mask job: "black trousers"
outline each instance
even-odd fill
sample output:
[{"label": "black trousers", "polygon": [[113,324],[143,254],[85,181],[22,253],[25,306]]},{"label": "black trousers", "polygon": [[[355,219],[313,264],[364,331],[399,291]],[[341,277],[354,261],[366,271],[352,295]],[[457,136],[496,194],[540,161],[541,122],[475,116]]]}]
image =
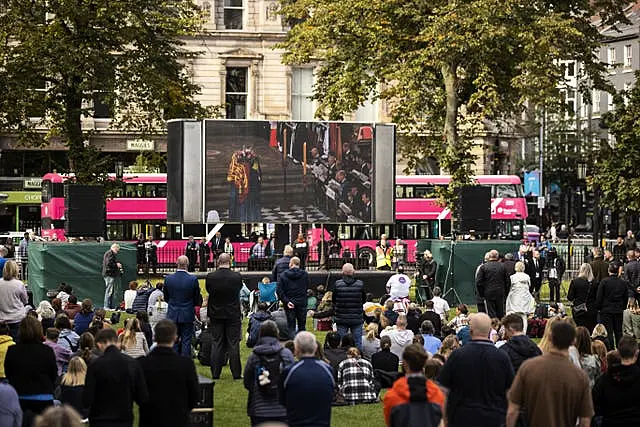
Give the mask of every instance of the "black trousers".
[{"label": "black trousers", "polygon": [[228,351],[229,364],[233,379],[238,379],[242,377],[239,345],[241,337],[241,318],[236,319],[211,319],[211,325],[210,329],[212,338],[211,365],[212,379],[219,379],[225,357],[225,351]]},{"label": "black trousers", "polygon": [[[617,347],[617,345],[622,337],[623,319],[623,313],[618,313],[613,314],[611,313],[601,313],[601,317],[602,323],[607,330],[608,334],[608,349],[612,350]],[[615,338],[615,347],[614,344],[614,336]]]},{"label": "black trousers", "polygon": [[555,301],[559,303],[561,301],[560,292],[560,282],[559,280],[554,278],[550,278],[548,281],[549,285],[549,297],[551,302]]},{"label": "black trousers", "polygon": [[306,331],[306,326],[307,306],[300,306],[296,305],[293,309],[285,309],[289,329],[289,333],[292,340],[296,333],[296,321],[297,323],[297,331]]},{"label": "black trousers", "polygon": [[500,298],[486,299],[486,312],[489,317],[493,319],[494,318],[502,319],[504,316],[505,307],[504,304],[504,297]]}]

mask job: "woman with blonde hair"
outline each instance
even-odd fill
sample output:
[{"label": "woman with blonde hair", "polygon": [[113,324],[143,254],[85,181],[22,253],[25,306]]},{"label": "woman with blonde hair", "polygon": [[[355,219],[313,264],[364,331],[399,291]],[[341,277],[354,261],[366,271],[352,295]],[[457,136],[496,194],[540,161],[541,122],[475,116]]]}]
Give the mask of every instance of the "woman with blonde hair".
[{"label": "woman with blonde hair", "polygon": [[83,406],[83,396],[86,374],[87,370],[87,366],[83,358],[77,356],[72,358],[69,363],[68,368],[62,379],[60,389],[60,400],[63,404],[67,404],[74,408],[81,416],[85,420],[88,416],[88,409]]},{"label": "woman with blonde hair", "polygon": [[28,296],[24,283],[18,279],[19,270],[16,262],[8,259],[5,263],[0,281],[0,321],[6,322],[9,327],[11,336],[16,339],[18,335],[19,324],[26,316],[28,309]]},{"label": "woman with blonde hair", "polygon": [[442,341],[442,345],[439,350],[439,354],[443,356],[446,359],[448,359],[449,355],[455,350],[459,348],[460,346],[458,338],[454,335],[449,335]]},{"label": "woman with blonde hair", "polygon": [[[544,333],[542,338],[538,345],[543,354],[549,353],[552,349],[551,332],[553,324],[558,321],[572,323],[572,319],[565,319],[558,316],[553,317],[549,318],[546,324]],[[569,357],[571,361],[576,367],[581,368],[580,360],[580,356],[578,351],[574,345],[569,346]]]},{"label": "woman with blonde hair", "polygon": [[55,322],[56,313],[53,307],[49,301],[44,300],[39,303],[36,312],[38,315],[38,319],[41,323],[44,331],[49,328],[53,327]]},{"label": "woman with blonde hair", "polygon": [[583,263],[580,267],[578,276],[571,281],[568,290],[567,298],[572,304],[572,316],[575,322],[579,326],[584,326],[590,331],[594,328],[597,322],[597,311],[595,307],[598,284],[594,282],[594,277],[592,268],[588,263]]},{"label": "woman with blonde hair", "polygon": [[131,357],[136,358],[146,356],[149,352],[147,341],[144,334],[141,329],[139,320],[136,318],[129,318],[124,332],[120,337],[121,348],[123,352]]},{"label": "woman with blonde hair", "polygon": [[362,337],[362,352],[365,359],[370,361],[372,355],[380,350],[380,341],[377,337],[378,333],[378,324],[372,322],[367,325],[366,331],[366,335]]},{"label": "woman with blonde hair", "polygon": [[511,283],[511,287],[506,300],[506,314],[514,313],[522,317],[523,321],[523,332],[526,333],[529,315],[535,311],[535,300],[533,296],[530,292],[531,282],[529,275],[525,273],[525,264],[519,260],[515,265],[515,273],[510,277]]}]

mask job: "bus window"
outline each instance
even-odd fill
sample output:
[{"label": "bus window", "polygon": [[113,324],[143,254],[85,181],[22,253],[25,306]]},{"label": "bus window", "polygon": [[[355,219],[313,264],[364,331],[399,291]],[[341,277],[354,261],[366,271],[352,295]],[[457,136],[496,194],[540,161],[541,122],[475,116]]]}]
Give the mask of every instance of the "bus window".
[{"label": "bus window", "polygon": [[404,199],[404,187],[400,185],[396,185],[396,198],[402,199],[403,197]]},{"label": "bus window", "polygon": [[417,198],[433,198],[434,196],[434,192],[435,188],[432,186],[416,186],[414,190],[414,197]]},{"label": "bus window", "polygon": [[414,190],[413,186],[406,186],[405,189],[405,198],[413,198],[414,196]]},{"label": "bus window", "polygon": [[521,188],[517,185],[511,184],[497,184],[492,186],[493,187],[492,196],[494,198],[516,198],[523,197]]}]

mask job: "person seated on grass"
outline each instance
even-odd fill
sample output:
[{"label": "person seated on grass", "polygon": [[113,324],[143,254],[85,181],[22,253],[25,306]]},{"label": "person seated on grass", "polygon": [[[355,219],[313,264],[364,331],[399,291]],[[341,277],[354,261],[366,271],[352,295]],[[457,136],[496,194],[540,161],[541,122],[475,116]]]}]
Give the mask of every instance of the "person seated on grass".
[{"label": "person seated on grass", "polygon": [[124,308],[127,313],[131,313],[132,311],[133,303],[137,295],[138,284],[137,281],[130,281],[128,285],[128,289],[124,293]]},{"label": "person seated on grass", "polygon": [[122,352],[133,358],[137,358],[145,356],[149,353],[149,347],[145,336],[140,327],[140,321],[136,318],[129,318],[126,323],[127,325],[122,335],[120,335],[119,339],[121,346]]},{"label": "person seated on grass", "polygon": [[333,370],[335,378],[337,375],[337,370],[340,363],[347,358],[346,349],[340,346],[341,344],[341,340],[340,335],[336,332],[330,332],[325,336],[324,350],[326,358],[328,359]]},{"label": "person seated on grass", "polygon": [[83,403],[83,397],[87,366],[83,359],[79,357],[73,357],[69,363],[68,369],[61,381],[59,399],[63,404],[67,404],[74,408],[80,415],[84,419],[88,419],[88,408],[85,407]]},{"label": "person seated on grass", "polygon": [[389,336],[385,336],[380,339],[380,351],[372,355],[371,360],[372,366],[374,370],[374,375],[380,387],[385,388],[391,387],[398,375],[399,358],[395,354],[391,352],[391,340]]},{"label": "person seated on grass", "polygon": [[359,349],[352,347],[347,350],[347,358],[338,365],[337,386],[346,403],[351,405],[363,403],[372,403],[378,401],[378,392],[375,385],[373,368],[370,362],[362,358]]},{"label": "person seated on grass", "polygon": [[148,344],[153,342],[153,334],[151,326],[149,320],[149,314],[145,311],[136,311],[136,318],[138,319],[141,331],[143,332]]},{"label": "person seated on grass", "polygon": [[76,314],[80,311],[81,307],[78,303],[78,299],[74,294],[70,295],[66,306],[64,310],[65,314],[72,320],[74,319]]},{"label": "person seated on grass", "polygon": [[84,424],[80,416],[75,409],[67,405],[63,405],[61,406],[51,407],[46,410],[40,415],[36,417],[34,422],[33,427],[54,427],[58,426],[73,427],[80,427]]},{"label": "person seated on grass", "polygon": [[79,335],[71,329],[71,323],[69,318],[66,315],[62,314],[57,317],[55,322],[55,326],[60,332],[58,342],[61,346],[68,349],[72,353],[77,351],[78,347]]},{"label": "person seated on grass", "polygon": [[282,371],[295,362],[293,354],[281,345],[278,339],[279,332],[276,323],[266,318],[259,326],[257,342],[246,363],[243,378],[244,386],[248,393],[247,413],[251,420],[251,426],[257,426],[269,422],[287,422],[287,414],[285,406],[280,403],[280,396],[279,387]]},{"label": "person seated on grass", "polygon": [[87,366],[97,359],[101,354],[95,345],[95,339],[93,335],[88,331],[83,333],[80,337],[78,351],[72,356],[82,358]]},{"label": "person seated on grass", "polygon": [[435,330],[433,323],[429,320],[425,320],[421,325],[421,330],[422,336],[424,340],[424,350],[431,354],[436,354],[439,350],[442,344],[441,340],[434,336]]},{"label": "person seated on grass", "polygon": [[148,304],[150,296],[156,289],[152,287],[147,283],[142,284],[136,291],[135,297],[132,303],[131,308],[131,313],[137,313],[141,311],[146,313],[148,309]]},{"label": "person seated on grass", "polygon": [[268,303],[264,302],[260,302],[257,307],[257,311],[249,316],[249,320],[247,328],[247,336],[246,343],[247,347],[252,348],[256,345],[259,339],[259,334],[261,329],[261,325],[266,321],[271,319],[271,315],[267,311],[268,307]]},{"label": "person seated on grass", "polygon": [[45,335],[45,339],[44,343],[51,348],[54,352],[56,358],[57,372],[59,378],[67,369],[67,367],[72,355],[71,351],[67,348],[62,346],[58,343],[59,339],[60,331],[55,328],[47,328]]},{"label": "person seated on grass", "polygon": [[94,315],[92,300],[90,299],[84,299],[80,307],[80,311],[77,313],[73,319],[74,321],[74,331],[79,335],[81,335],[87,330],[93,319]]}]

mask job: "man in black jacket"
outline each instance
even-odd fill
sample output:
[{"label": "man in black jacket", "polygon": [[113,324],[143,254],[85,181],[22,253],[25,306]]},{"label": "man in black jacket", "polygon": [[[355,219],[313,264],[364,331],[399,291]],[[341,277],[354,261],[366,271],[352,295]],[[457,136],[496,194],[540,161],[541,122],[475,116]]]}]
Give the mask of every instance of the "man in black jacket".
[{"label": "man in black jacket", "polygon": [[618,277],[618,263],[612,262],[609,268],[609,277],[603,280],[600,284],[598,288],[596,300],[596,307],[600,312],[602,323],[608,331],[608,343],[607,348],[614,349],[614,336],[616,345],[622,337],[622,333],[623,313],[627,306],[629,292],[628,283]]},{"label": "man in black jacket", "polygon": [[218,256],[218,269],[208,274],[206,280],[206,288],[209,295],[207,310],[207,314],[210,320],[212,340],[211,363],[212,379],[219,379],[222,368],[224,350],[228,351],[229,357],[229,365],[234,379],[241,379],[241,368],[239,344],[241,337],[241,321],[240,294],[243,284],[241,275],[230,270],[230,254],[223,253]]},{"label": "man in black jacket", "polygon": [[306,330],[307,300],[307,292],[310,282],[308,274],[305,270],[300,269],[300,259],[294,256],[290,261],[288,270],[281,274],[278,282],[277,293],[284,306],[287,317],[289,329],[289,333],[292,338],[296,335],[296,322],[298,332]]},{"label": "man in black jacket", "polygon": [[504,327],[507,341],[500,349],[506,352],[510,360],[515,372],[517,372],[523,362],[528,359],[541,355],[542,353],[538,346],[523,332],[524,328],[524,321],[521,315],[513,313],[506,316],[501,320]]},{"label": "man in black jacket", "polygon": [[342,268],[342,273],[343,277],[335,282],[333,289],[334,315],[334,319],[337,326],[337,332],[342,337],[351,333],[358,349],[362,352],[362,333],[364,317],[363,305],[366,300],[366,292],[362,281],[354,278],[354,266],[350,263],[345,263]]},{"label": "man in black jacket", "polygon": [[531,257],[525,258],[525,273],[529,275],[531,283],[530,291],[538,300],[542,283],[544,263],[540,256],[540,252],[538,250],[534,250]]},{"label": "man in black jacket", "polygon": [[423,257],[417,260],[417,271],[415,275],[419,293],[424,302],[433,297],[432,296],[433,289],[436,285],[437,264],[433,259],[432,253],[428,250],[424,250]]},{"label": "man in black jacket", "polygon": [[90,364],[87,371],[84,389],[83,400],[84,406],[89,408],[89,422],[92,427],[117,427],[133,426],[133,406],[134,400],[139,406],[147,403],[149,399],[148,391],[143,372],[138,361],[122,353],[117,346],[117,336],[115,330],[111,328],[105,328],[98,332],[95,339],[97,348],[104,354]]},{"label": "man in black jacket", "polygon": [[621,358],[621,363],[610,366],[605,374],[596,381],[593,390],[593,398],[595,414],[603,417],[602,425],[611,426],[625,426],[640,425],[640,401],[637,397],[640,393],[640,368],[637,364],[638,354],[638,345],[634,337],[624,336],[617,347]]},{"label": "man in black jacket", "polygon": [[108,310],[113,308],[113,294],[116,278],[120,276],[120,270],[122,266],[117,260],[117,255],[121,247],[117,243],[113,243],[108,251],[107,250],[103,256],[102,269],[102,275],[105,281],[105,292],[103,309]]},{"label": "man in black jacket", "polygon": [[608,263],[604,261],[603,251],[601,247],[595,247],[592,249],[593,259],[590,263],[594,277],[594,281],[597,283],[608,277]]},{"label": "man in black jacket", "polygon": [[421,326],[424,321],[431,321],[434,327],[435,331],[434,337],[435,336],[439,338],[441,337],[442,319],[439,314],[434,311],[434,305],[433,301],[427,301],[425,304],[425,311],[419,316],[418,322]]},{"label": "man in black jacket", "polygon": [[283,257],[280,258],[275,262],[271,278],[273,282],[278,282],[281,274],[285,271],[289,269],[289,264],[294,251],[292,245],[285,245],[283,252]]},{"label": "man in black jacket", "polygon": [[154,335],[157,345],[150,354],[139,361],[143,371],[149,393],[149,401],[145,404],[140,405],[140,427],[188,427],[189,412],[197,405],[199,391],[198,378],[195,366],[191,358],[181,356],[173,351],[173,346],[177,339],[177,328],[173,322],[165,319],[158,322],[154,329]]},{"label": "man in black jacket", "polygon": [[479,297],[485,300],[487,313],[490,318],[502,318],[504,315],[505,294],[509,291],[510,279],[503,264],[498,261],[498,252],[495,250],[491,250],[488,255],[488,262],[479,267],[476,277],[476,284]]},{"label": "man in black jacket", "polygon": [[628,283],[630,287],[630,293],[629,295],[637,298],[639,293],[638,294],[638,289],[640,285],[640,263],[637,258],[635,250],[629,250],[627,253],[627,258],[628,262],[624,267],[624,278]]}]

